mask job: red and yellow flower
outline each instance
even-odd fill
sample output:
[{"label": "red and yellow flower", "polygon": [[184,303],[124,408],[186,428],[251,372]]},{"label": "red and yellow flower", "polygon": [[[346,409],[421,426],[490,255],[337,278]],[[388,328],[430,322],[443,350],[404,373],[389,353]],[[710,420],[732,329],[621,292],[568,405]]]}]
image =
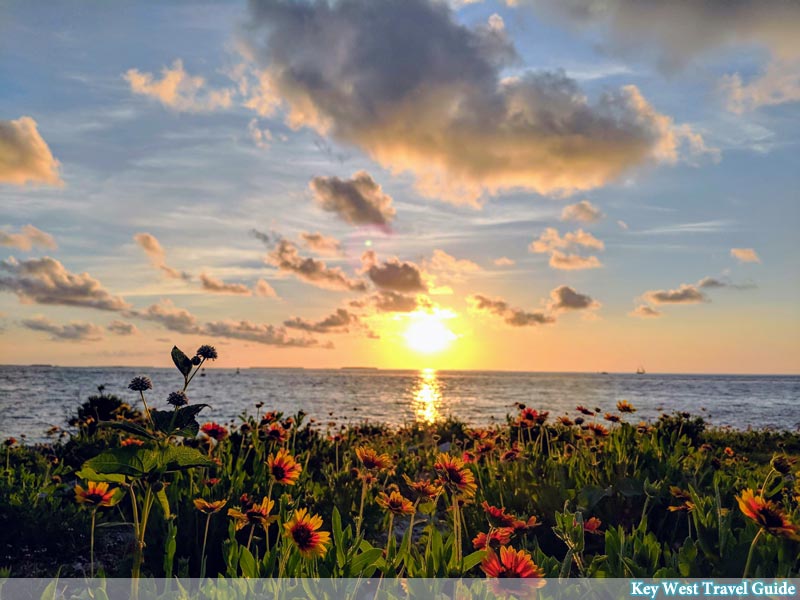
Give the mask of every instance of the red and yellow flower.
[{"label": "red and yellow flower", "polygon": [[473,496],[477,489],[473,473],[467,468],[462,460],[447,453],[441,453],[434,464],[434,468],[439,478],[440,483],[452,494],[456,494],[465,498],[469,498]]},{"label": "red and yellow flower", "polygon": [[583,528],[586,533],[595,534],[600,534],[600,527],[602,523],[600,519],[596,517],[591,517],[583,523]]},{"label": "red and yellow flower", "polygon": [[621,413],[633,413],[637,410],[626,400],[621,400],[617,402],[617,410]]},{"label": "red and yellow flower", "polygon": [[267,463],[270,474],[276,483],[287,485],[295,485],[301,473],[302,468],[295,460],[286,449],[280,449],[277,454],[269,456]]},{"label": "red and yellow flower", "polygon": [[491,530],[488,535],[482,531],[472,540],[473,546],[476,550],[491,549],[495,549],[509,544],[514,531],[513,527],[502,527]]},{"label": "red and yellow flower", "polygon": [[754,521],[757,525],[773,535],[784,537],[795,540],[800,540],[800,526],[791,522],[785,513],[774,503],[754,494],[753,490],[746,488],[737,499],[740,510],[745,516]]},{"label": "red and yellow flower", "polygon": [[195,508],[203,514],[214,514],[218,512],[227,504],[227,500],[224,499],[210,502],[201,498],[197,498],[193,500]]},{"label": "red and yellow flower", "polygon": [[366,469],[371,470],[383,470],[391,468],[392,465],[390,457],[386,454],[379,454],[372,448],[364,446],[359,446],[355,451],[359,460]]},{"label": "red and yellow flower", "polygon": [[491,525],[497,527],[511,527],[517,519],[516,517],[506,512],[504,508],[499,508],[488,504],[486,500],[481,505]]},{"label": "red and yellow flower", "polygon": [[230,508],[226,514],[234,519],[236,532],[248,525],[254,526],[259,525],[263,527],[266,531],[271,523],[278,517],[269,515],[274,506],[274,502],[265,496],[260,504],[253,503],[249,504],[249,499],[244,498],[242,510]]},{"label": "red and yellow flower", "polygon": [[90,481],[85,489],[79,485],[74,486],[75,499],[78,504],[96,507],[109,507],[115,505],[117,496],[117,488],[109,488],[108,482],[96,482]]},{"label": "red and yellow flower", "polygon": [[200,431],[208,437],[218,442],[224,440],[228,435],[228,430],[223,426],[213,422],[206,423],[201,426]]},{"label": "red and yellow flower", "polygon": [[279,422],[273,422],[261,429],[261,436],[265,441],[280,444],[285,443],[289,438],[289,431],[283,427]]},{"label": "red and yellow flower", "polygon": [[[544,571],[534,563],[529,552],[522,550],[516,550],[508,546],[501,546],[499,553],[489,552],[481,563],[481,568],[486,575],[491,578],[531,578],[540,579],[544,577]],[[544,586],[544,580],[539,584]]]},{"label": "red and yellow flower", "polygon": [[375,502],[385,510],[395,515],[412,515],[415,511],[414,506],[412,502],[397,491],[392,491],[389,495],[384,492],[379,492]]},{"label": "red and yellow flower", "polygon": [[414,481],[404,474],[403,477],[407,485],[410,489],[418,498],[428,500],[435,498],[443,491],[441,486],[426,479]]},{"label": "red and yellow flower", "polygon": [[144,441],[136,438],[126,438],[121,441],[120,444],[121,447],[140,447],[144,445]]},{"label": "red and yellow flower", "polygon": [[327,546],[330,541],[330,532],[318,531],[322,525],[322,519],[318,515],[310,516],[306,509],[297,509],[288,522],[284,524],[286,538],[292,542],[304,558],[318,557],[324,557],[327,551]]}]

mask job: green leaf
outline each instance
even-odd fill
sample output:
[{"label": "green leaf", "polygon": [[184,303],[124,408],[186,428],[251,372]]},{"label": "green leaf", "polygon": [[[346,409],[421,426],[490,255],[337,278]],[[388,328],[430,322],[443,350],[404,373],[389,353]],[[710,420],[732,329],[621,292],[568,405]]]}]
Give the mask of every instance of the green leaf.
[{"label": "green leaf", "polygon": [[159,464],[159,456],[155,450],[144,448],[125,447],[110,449],[83,463],[82,469],[90,469],[100,475],[117,474],[139,477],[155,471]]},{"label": "green leaf", "polygon": [[359,575],[367,568],[375,564],[382,554],[383,550],[380,548],[372,548],[363,552],[354,558],[351,565],[353,575]]},{"label": "green leaf", "polygon": [[204,467],[213,466],[216,464],[203,453],[196,449],[182,446],[169,446],[161,450],[159,458],[159,464],[166,472],[181,470],[196,467]]},{"label": "green leaf", "polygon": [[200,426],[194,417],[209,404],[196,404],[180,408],[176,411],[163,411],[154,409],[150,411],[153,422],[156,429],[167,435],[179,435],[185,437],[193,437],[197,435]]},{"label": "green leaf", "polygon": [[246,548],[242,548],[239,563],[240,569],[243,577],[254,578],[258,577],[258,572],[256,562],[251,552]]},{"label": "green leaf", "polygon": [[479,550],[470,554],[463,558],[463,570],[465,573],[481,562],[486,555],[487,554],[486,550]]},{"label": "green leaf", "polygon": [[343,536],[341,520],[341,516],[338,510],[338,508],[334,507],[332,515],[332,529],[334,545],[336,553],[337,563],[341,569],[344,565],[345,561],[345,550],[343,540]]},{"label": "green leaf", "polygon": [[171,352],[172,359],[175,365],[185,378],[189,375],[192,369],[192,361],[176,346],[174,346]]},{"label": "green leaf", "polygon": [[101,474],[96,472],[91,468],[84,466],[81,470],[76,472],[75,475],[81,479],[86,481],[116,483],[121,484],[126,483],[127,479],[125,475],[112,473],[106,474]]},{"label": "green leaf", "polygon": [[165,488],[163,488],[156,493],[156,497],[160,505],[166,519],[169,519],[171,515],[170,510],[169,504]]}]

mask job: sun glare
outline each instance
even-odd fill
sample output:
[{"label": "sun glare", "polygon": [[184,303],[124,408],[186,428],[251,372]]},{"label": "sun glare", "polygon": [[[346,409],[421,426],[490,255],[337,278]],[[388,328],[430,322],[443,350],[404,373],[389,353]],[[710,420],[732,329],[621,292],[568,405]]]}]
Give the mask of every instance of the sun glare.
[{"label": "sun glare", "polygon": [[406,329],[403,335],[409,348],[417,353],[430,354],[441,352],[447,349],[457,337],[445,324],[444,320],[448,316],[436,313],[416,313],[412,316],[412,320]]}]

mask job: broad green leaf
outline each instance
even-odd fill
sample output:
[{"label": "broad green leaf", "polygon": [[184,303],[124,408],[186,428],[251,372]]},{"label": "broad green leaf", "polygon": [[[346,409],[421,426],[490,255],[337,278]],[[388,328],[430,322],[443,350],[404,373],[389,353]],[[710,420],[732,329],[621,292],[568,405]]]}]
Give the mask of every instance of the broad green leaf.
[{"label": "broad green leaf", "polygon": [[241,548],[241,553],[239,561],[239,566],[243,577],[256,578],[258,574],[256,562],[251,552],[246,548]]},{"label": "broad green leaf", "polygon": [[135,477],[139,477],[152,472],[158,467],[159,462],[158,453],[154,450],[145,448],[126,447],[106,450],[97,456],[85,462],[82,467],[84,469],[88,468],[99,474],[120,474]]},{"label": "broad green leaf", "polygon": [[105,482],[122,484],[126,483],[127,479],[125,475],[112,473],[106,474],[101,474],[96,472],[91,468],[84,466],[81,470],[76,472],[76,476],[85,481],[101,482]]},{"label": "broad green leaf", "polygon": [[194,467],[203,467],[214,466],[215,463],[203,453],[196,449],[182,446],[170,446],[160,451],[159,462],[160,466],[167,472],[181,470]]},{"label": "broad green leaf", "polygon": [[351,565],[353,575],[359,575],[368,567],[374,565],[381,556],[383,551],[381,548],[372,548],[363,552],[354,558]]},{"label": "broad green leaf", "polygon": [[156,493],[156,497],[160,505],[166,519],[169,519],[171,515],[169,504],[165,488],[163,488]]},{"label": "broad green leaf", "polygon": [[481,562],[487,553],[485,550],[479,550],[470,554],[463,558],[463,570],[465,573]]},{"label": "broad green leaf", "polygon": [[176,346],[174,346],[171,353],[172,359],[175,365],[185,378],[188,376],[192,369],[192,361]]}]

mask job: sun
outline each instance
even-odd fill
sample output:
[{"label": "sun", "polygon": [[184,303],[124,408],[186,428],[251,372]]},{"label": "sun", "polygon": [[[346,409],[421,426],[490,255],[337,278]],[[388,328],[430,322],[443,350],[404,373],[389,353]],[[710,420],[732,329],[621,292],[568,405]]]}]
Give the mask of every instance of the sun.
[{"label": "sun", "polygon": [[446,350],[457,337],[445,324],[446,315],[434,313],[413,313],[411,322],[403,333],[407,346],[413,351],[424,354],[433,354]]}]

